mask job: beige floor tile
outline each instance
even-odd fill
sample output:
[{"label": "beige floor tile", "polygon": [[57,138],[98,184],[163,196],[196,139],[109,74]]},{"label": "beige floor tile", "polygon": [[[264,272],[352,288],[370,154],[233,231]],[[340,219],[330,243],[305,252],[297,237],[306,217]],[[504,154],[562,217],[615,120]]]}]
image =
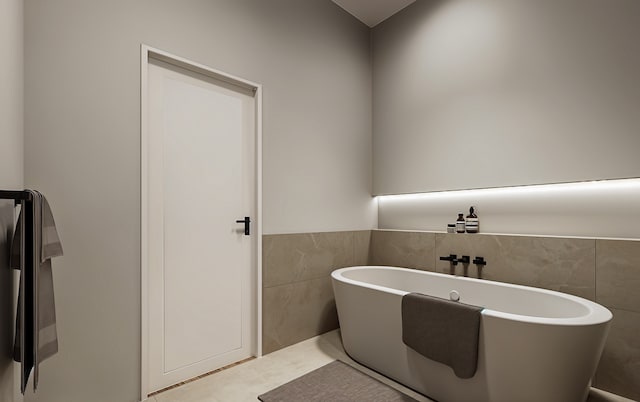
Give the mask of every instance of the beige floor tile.
[{"label": "beige floor tile", "polygon": [[356,363],[347,356],[342,347],[339,330],[335,330],[299,343],[259,358],[205,377],[159,394],[151,402],[257,402],[257,396],[318,368],[338,359],[350,364],[371,376],[396,388],[420,401],[428,402],[430,400]]},{"label": "beige floor tile", "polygon": [[[408,395],[421,402],[433,402],[428,398],[415,392],[355,362],[346,355],[342,346],[339,330],[334,330],[264,356],[230,368],[157,395],[148,402],[257,402],[257,396],[335,360],[340,360],[355,367],[364,373]],[[600,390],[592,389],[587,402],[630,402],[630,400]]]},{"label": "beige floor tile", "polygon": [[215,398],[209,390],[203,388],[201,384],[194,383],[181,386],[181,387],[169,390],[155,396],[157,402],[224,402]]}]

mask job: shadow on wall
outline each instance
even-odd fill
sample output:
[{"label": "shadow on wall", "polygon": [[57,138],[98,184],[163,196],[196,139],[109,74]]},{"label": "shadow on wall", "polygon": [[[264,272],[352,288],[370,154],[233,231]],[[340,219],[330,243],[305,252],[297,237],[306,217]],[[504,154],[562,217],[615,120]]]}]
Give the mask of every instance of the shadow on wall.
[{"label": "shadow on wall", "polygon": [[13,234],[14,220],[14,210],[13,201],[0,201],[0,400],[5,401],[9,401],[13,400],[13,363],[12,358],[14,318],[14,300],[16,296],[14,293],[14,274],[9,267],[9,251]]},{"label": "shadow on wall", "polygon": [[337,310],[334,298],[332,300],[326,303],[322,309],[320,321],[317,323],[316,330],[319,333],[324,333],[331,330],[339,328],[338,321]]}]

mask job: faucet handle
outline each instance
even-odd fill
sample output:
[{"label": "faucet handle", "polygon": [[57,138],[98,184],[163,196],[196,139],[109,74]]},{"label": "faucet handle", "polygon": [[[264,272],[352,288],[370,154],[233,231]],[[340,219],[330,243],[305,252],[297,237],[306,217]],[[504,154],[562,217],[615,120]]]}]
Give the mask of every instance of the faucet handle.
[{"label": "faucet handle", "polygon": [[457,259],[458,262],[465,264],[469,264],[470,262],[470,257],[465,255],[464,255]]},{"label": "faucet handle", "polygon": [[478,256],[474,258],[473,263],[473,264],[477,265],[481,265],[482,266],[487,264],[483,257],[480,257]]},{"label": "faucet handle", "polygon": [[443,261],[448,261],[455,266],[458,263],[457,256],[456,254],[451,254],[448,256],[438,258]]}]

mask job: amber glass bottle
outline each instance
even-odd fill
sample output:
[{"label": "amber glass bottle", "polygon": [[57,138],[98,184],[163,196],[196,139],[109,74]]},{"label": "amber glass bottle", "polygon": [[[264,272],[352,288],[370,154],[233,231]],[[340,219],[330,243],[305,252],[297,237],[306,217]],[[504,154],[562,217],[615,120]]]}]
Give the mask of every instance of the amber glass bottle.
[{"label": "amber glass bottle", "polygon": [[475,207],[471,206],[470,209],[469,214],[466,219],[465,224],[466,232],[469,233],[478,233],[479,229],[479,220],[475,212]]},{"label": "amber glass bottle", "polygon": [[465,219],[463,213],[459,213],[456,222],[456,232],[459,233],[464,233],[465,231]]}]

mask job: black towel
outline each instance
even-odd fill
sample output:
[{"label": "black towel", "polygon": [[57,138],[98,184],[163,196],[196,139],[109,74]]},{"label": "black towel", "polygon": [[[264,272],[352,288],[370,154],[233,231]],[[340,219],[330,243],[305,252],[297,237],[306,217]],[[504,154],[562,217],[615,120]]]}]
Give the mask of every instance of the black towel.
[{"label": "black towel", "polygon": [[479,336],[481,312],[483,308],[416,293],[409,293],[402,298],[402,337],[405,344],[427,358],[442,363],[451,367],[457,377],[465,379],[473,377],[477,369]]}]

